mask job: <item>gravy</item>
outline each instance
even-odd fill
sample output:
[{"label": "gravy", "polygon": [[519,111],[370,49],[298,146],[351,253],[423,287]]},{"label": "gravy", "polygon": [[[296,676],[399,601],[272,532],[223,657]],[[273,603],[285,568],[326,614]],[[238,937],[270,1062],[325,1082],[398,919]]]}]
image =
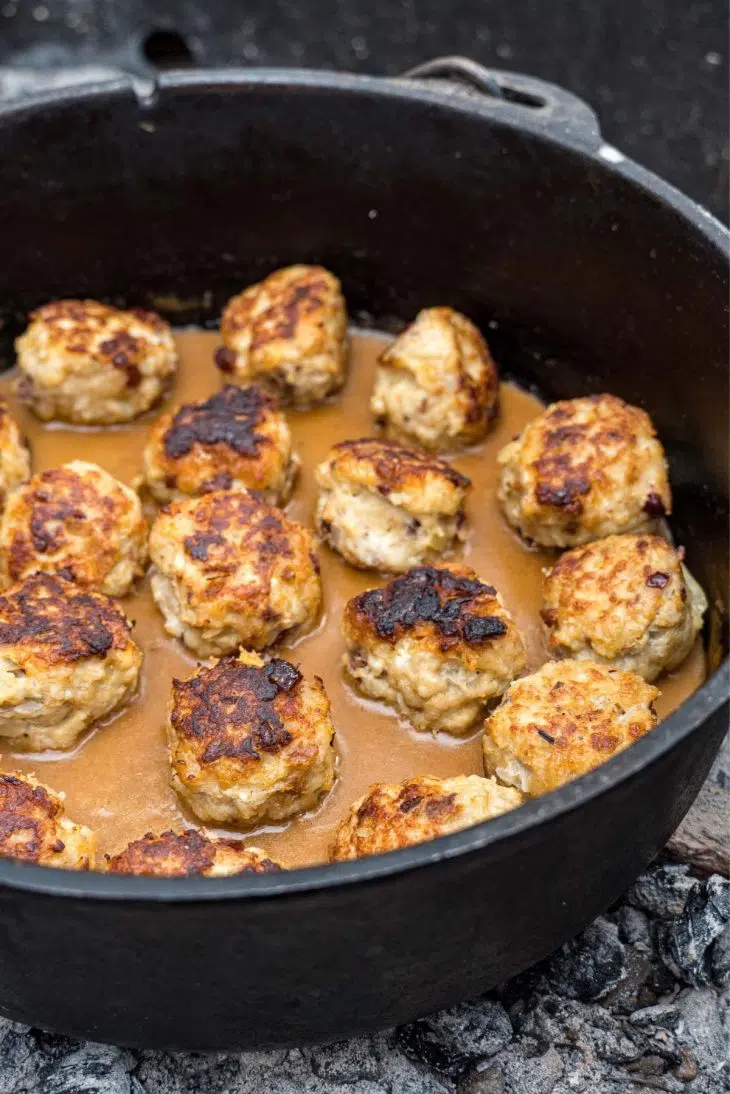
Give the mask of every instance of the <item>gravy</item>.
[{"label": "gravy", "polygon": [[[134,636],[146,654],[139,695],[116,716],[96,727],[68,753],[23,754],[1,747],[0,769],[32,772],[53,788],[65,792],[68,816],[97,830],[100,852],[115,852],[146,832],[197,824],[169,787],[164,724],[171,677],[187,677],[197,663],[177,641],[167,637],[146,580],[122,604],[135,625]],[[344,604],[351,596],[385,581],[377,574],[354,571],[325,546],[320,549],[325,610],[318,629],[280,652],[301,665],[304,675],[321,675],[331,700],[339,754],[337,785],[317,810],[282,827],[255,830],[245,836],[288,867],[325,861],[333,830],[352,802],[374,781],[398,781],[421,773],[442,776],[483,772],[479,730],[464,740],[415,732],[385,707],[357,696],[342,678],[339,665],[343,647],[339,627]],[[510,383],[501,385],[501,413],[484,442],[452,462],[474,482],[468,506],[471,532],[462,555],[481,577],[498,588],[527,641],[530,671],[547,659],[539,616],[542,569],[555,557],[551,552],[526,548],[504,522],[496,502],[496,456],[499,449],[542,409],[538,400]],[[316,497],[313,470],[336,441],[373,434],[368,404],[376,358],[389,338],[376,332],[353,333],[349,382],[335,402],[314,411],[288,414],[303,466],[287,513],[310,526]],[[127,484],[138,474],[148,429],[158,410],[127,426],[92,429],[42,425],[18,404],[10,391],[11,373],[0,377],[0,389],[32,444],[34,472],[78,458],[95,462]],[[181,366],[170,403],[205,399],[222,385],[212,355],[220,340],[217,333],[186,331],[176,334]],[[660,678],[659,716],[664,718],[701,684],[706,672],[701,641],[679,671]]]}]

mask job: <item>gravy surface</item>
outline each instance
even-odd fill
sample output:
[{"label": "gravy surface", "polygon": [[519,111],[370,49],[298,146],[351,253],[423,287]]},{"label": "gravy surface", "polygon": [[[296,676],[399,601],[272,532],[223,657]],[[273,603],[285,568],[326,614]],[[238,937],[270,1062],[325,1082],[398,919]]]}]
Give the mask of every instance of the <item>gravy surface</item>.
[{"label": "gravy surface", "polygon": [[[164,725],[171,678],[188,676],[197,663],[177,641],[167,637],[146,580],[122,604],[135,625],[133,634],[146,655],[139,695],[116,716],[96,727],[68,753],[23,754],[1,747],[0,769],[27,771],[66,795],[68,816],[97,830],[100,853],[118,851],[145,832],[199,825],[183,808],[169,785]],[[334,828],[354,800],[376,781],[400,781],[413,775],[483,774],[479,730],[466,740],[418,733],[383,706],[360,697],[345,683],[339,668],[343,648],[339,625],[345,601],[357,593],[385,582],[385,577],[352,569],[326,547],[320,549],[325,609],[318,629],[280,652],[301,665],[304,674],[322,676],[331,701],[340,757],[336,786],[317,811],[280,828],[257,829],[245,836],[288,867],[325,861]],[[542,408],[538,400],[510,383],[501,385],[501,413],[483,443],[453,459],[454,466],[471,478],[474,486],[467,506],[471,532],[461,555],[485,581],[497,587],[527,641],[530,671],[547,659],[539,616],[542,571],[555,556],[550,552],[526,548],[504,522],[496,503],[496,454]],[[288,415],[303,464],[287,513],[310,526],[316,495],[313,471],[334,442],[373,434],[368,405],[376,359],[389,338],[380,333],[355,331],[352,338],[349,381],[335,402],[311,412]],[[42,425],[20,406],[11,393],[11,373],[0,377],[0,393],[5,396],[32,445],[34,472],[78,458],[95,462],[128,484],[138,475],[147,432],[159,409],[128,426],[91,429]],[[216,332],[183,331],[176,335],[181,369],[167,405],[206,398],[222,385],[212,357],[220,341]],[[681,669],[660,679],[659,716],[665,717],[701,684],[706,670],[700,640]]]}]

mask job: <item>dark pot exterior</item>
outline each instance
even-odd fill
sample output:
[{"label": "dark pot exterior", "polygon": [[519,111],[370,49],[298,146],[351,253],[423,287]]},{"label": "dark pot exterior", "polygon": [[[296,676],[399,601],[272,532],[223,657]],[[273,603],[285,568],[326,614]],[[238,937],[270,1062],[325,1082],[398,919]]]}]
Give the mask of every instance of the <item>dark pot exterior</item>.
[{"label": "dark pot exterior", "polygon": [[508,95],[502,101],[416,83],[297,72],[203,73],[163,77],[158,86],[120,83],[56,94],[0,113],[3,196],[0,215],[5,261],[0,272],[4,349],[28,308],[54,295],[86,295],[169,306],[181,321],[212,322],[226,296],[279,263],[321,260],[341,275],[352,311],[402,320],[427,303],[451,303],[486,327],[503,369],[550,398],[608,389],[649,409],[668,448],[676,497],[675,530],[716,607],[707,633],[712,676],[699,692],[648,737],[596,772],[503,818],[433,843],[371,860],[274,876],[174,881],[65,873],[0,860],[0,1011],[13,1019],[91,1039],[174,1049],[237,1049],[328,1040],[399,1023],[487,989],[543,957],[614,900],[665,842],[695,797],[727,727],[728,665],[721,662],[728,551],[727,238],[722,228],[684,197],[603,145],[591,111],[561,91],[509,74],[491,74],[498,88],[458,62],[461,77]]}]

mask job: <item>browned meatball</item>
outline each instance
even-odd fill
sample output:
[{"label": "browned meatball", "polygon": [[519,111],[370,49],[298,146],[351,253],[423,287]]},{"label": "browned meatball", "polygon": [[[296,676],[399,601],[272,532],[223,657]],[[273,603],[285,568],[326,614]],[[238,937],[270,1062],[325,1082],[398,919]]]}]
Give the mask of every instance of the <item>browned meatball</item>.
[{"label": "browned meatball", "polygon": [[470,730],[483,714],[487,701],[503,693],[525,666],[525,649],[522,637],[494,587],[482,583],[468,567],[417,567],[390,581],[385,587],[369,590],[348,601],[342,620],[346,651],[342,664],[364,694],[391,704],[419,729],[461,734]]},{"label": "browned meatball", "polygon": [[658,723],[653,703],[660,692],[633,673],[580,659],[546,663],[537,672],[513,683],[499,706],[486,720],[483,741],[486,771],[501,781],[534,796],[548,792],[604,763],[632,744]]},{"label": "browned meatball", "polygon": [[587,658],[635,672],[648,681],[655,679],[661,672],[674,669],[687,657],[701,628],[707,601],[701,588],[683,564],[682,554],[662,537],[645,534],[611,536],[564,553],[545,580],[543,619],[547,625],[549,652],[558,657]]},{"label": "browned meatball", "polygon": [[336,758],[330,704],[321,680],[306,681],[296,667],[281,658],[262,659],[257,653],[241,652],[238,657],[227,657],[196,672],[186,681],[174,681],[167,729],[173,786],[200,820],[247,826],[280,822],[314,807],[334,784]]},{"label": "browned meatball", "polygon": [[398,338],[386,348],[379,359],[371,405],[376,420],[391,435],[433,450],[444,450],[475,443],[484,436],[497,409],[499,385],[497,371],[486,344],[479,331],[466,317],[448,307],[434,307],[423,310]]},{"label": "browned meatball", "polygon": [[136,691],[142,663],[142,653],[130,636],[131,625],[117,603],[103,595],[80,590],[74,583],[50,574],[36,573],[0,597],[0,738],[6,738],[12,747],[32,751],[70,747],[88,727],[123,705]]},{"label": "browned meatball", "polygon": [[63,796],[36,780],[33,775],[11,774],[0,774],[0,855],[39,865],[87,870],[93,865],[96,849],[96,836],[89,828],[73,822],[64,815]]},{"label": "browned meatball", "polygon": [[31,463],[30,450],[15,421],[9,412],[5,400],[0,399],[0,514],[4,508],[6,496],[30,478]]},{"label": "browned meatball", "polygon": [[351,564],[360,568],[399,572],[439,557],[465,535],[465,500],[471,484],[469,480],[436,456],[427,456],[393,442],[366,438],[337,443],[315,473],[320,492],[316,512],[316,524],[320,535]]},{"label": "browned meatball", "polygon": [[554,403],[527,425],[519,436],[503,448],[498,457],[500,476],[498,498],[508,522],[525,538],[545,546],[564,547],[580,545],[612,534],[650,530],[658,519],[671,512],[671,497],[665,455],[648,414],[616,397],[604,394]]},{"label": "browned meatball", "polygon": [[134,579],[143,573],[147,555],[147,526],[137,494],[97,465],[78,460],[36,475],[10,495],[0,522],[0,586],[21,580],[37,571],[51,572],[75,581],[78,585],[116,597],[126,596]]},{"label": "browned meatball", "polygon": [[18,387],[20,396],[41,419],[95,425],[125,422],[138,416],[159,401],[175,375],[177,364],[177,353],[169,325],[155,313],[139,309],[125,311],[91,300],[58,300],[33,311],[28,329],[16,342],[20,377]]},{"label": "browned meatball", "polygon": [[163,504],[219,489],[242,486],[255,492],[274,505],[287,501],[300,461],[292,449],[291,432],[274,396],[255,386],[243,388],[230,385],[204,402],[186,404],[158,419],[153,426],[144,453],[144,479],[154,498]]},{"label": "browned meatball", "polygon": [[277,872],[283,868],[258,848],[246,845],[239,840],[222,838],[212,839],[191,828],[179,833],[167,831],[157,835],[150,833],[130,843],[124,850],[113,856],[105,855],[107,872],[150,876],[179,877],[197,876],[218,877],[240,874],[260,874]]},{"label": "browned meatball", "polygon": [[399,784],[374,784],[364,796],[354,803],[337,829],[330,855],[333,861],[353,859],[395,850],[452,833],[495,817],[522,804],[523,798],[518,791],[500,785],[493,780],[471,775],[443,779],[427,776],[416,777]]},{"label": "browned meatball", "polygon": [[318,266],[295,265],[277,270],[262,281],[249,287],[228,302],[221,317],[221,333],[224,345],[215,358],[220,369],[243,383],[256,382],[278,395],[284,405],[307,408],[322,402],[327,396],[341,388],[346,377],[347,357],[347,312],[339,281],[328,271]]},{"label": "browned meatball", "polygon": [[181,639],[197,656],[206,657],[229,653],[243,646],[260,649],[271,645],[285,633],[303,630],[314,622],[321,608],[321,581],[311,532],[243,489],[228,491],[217,491],[168,506],[157,518],[150,534],[150,553],[153,565],[151,583],[153,595],[164,617],[167,632]]}]

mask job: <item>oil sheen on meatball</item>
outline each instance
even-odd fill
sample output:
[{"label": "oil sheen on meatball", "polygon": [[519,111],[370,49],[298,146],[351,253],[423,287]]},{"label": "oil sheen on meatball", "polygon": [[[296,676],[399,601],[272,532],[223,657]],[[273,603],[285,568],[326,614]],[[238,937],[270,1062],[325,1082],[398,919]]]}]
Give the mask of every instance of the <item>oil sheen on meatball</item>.
[{"label": "oil sheen on meatball", "polygon": [[337,829],[331,851],[331,861],[343,861],[392,851],[452,833],[493,818],[522,804],[523,796],[518,791],[500,785],[493,780],[471,775],[441,779],[429,776],[416,777],[397,784],[374,784],[362,798],[354,803]]},{"label": "oil sheen on meatball", "polygon": [[177,369],[177,353],[169,325],[155,313],[141,309],[122,310],[91,300],[59,300],[47,304],[31,313],[29,328],[15,341],[19,373],[18,394],[40,419],[91,425],[102,425],[131,421],[158,402],[170,385]]},{"label": "oil sheen on meatball", "polygon": [[69,748],[88,727],[122,706],[136,690],[143,660],[141,651],[130,636],[131,625],[116,602],[104,596],[80,589],[74,583],[50,574],[37,573],[0,596],[0,738],[6,739],[12,748],[33,751]]},{"label": "oil sheen on meatball", "polygon": [[199,670],[186,681],[174,681],[168,721],[168,738],[173,786],[196,816],[204,821],[248,827],[284,821],[313,808],[334,785],[335,771],[334,731],[328,698],[320,678],[307,682],[295,666],[280,658],[264,659],[255,653],[243,652],[237,657],[227,657]]},{"label": "oil sheen on meatball", "polygon": [[464,734],[483,716],[486,702],[502,694],[525,667],[525,649],[522,637],[494,587],[480,582],[475,573],[466,567],[441,568],[418,567],[389,582],[385,587],[370,590],[350,599],[344,611],[343,628],[346,650],[342,663],[348,675],[367,696],[389,703],[418,729]]},{"label": "oil sheen on meatball", "polygon": [[180,832],[166,831],[160,834],[147,833],[141,838],[131,842],[124,850],[113,856],[106,855],[106,871],[130,875],[173,877],[203,876],[220,877],[242,874],[266,874],[280,871],[282,867],[268,857],[264,851],[235,839],[218,838],[212,839],[192,828]]},{"label": "oil sheen on meatball", "polygon": [[504,783],[516,787],[531,796],[538,796],[555,789],[605,762],[635,742],[658,723],[653,704],[660,692],[634,673],[586,660],[566,660],[546,663],[535,673],[512,684],[499,706],[486,720],[483,741],[486,771]]},{"label": "oil sheen on meatball", "polygon": [[526,540],[550,547],[572,547],[613,534],[653,530],[658,519],[671,512],[671,495],[664,452],[647,413],[607,394],[556,402],[530,422],[519,436],[503,448],[498,457],[500,475],[498,497],[507,520]]},{"label": "oil sheen on meatball", "polygon": [[124,596],[135,579],[143,573],[147,555],[147,526],[137,494],[95,464],[75,460],[60,467],[37,474],[9,497],[0,524],[0,583],[6,586],[37,571],[53,572],[74,581],[79,585],[116,597]]},{"label": "oil sheen on meatball", "polygon": [[0,855],[39,865],[72,869],[87,870],[93,866],[96,852],[96,836],[89,828],[75,823],[65,816],[63,795],[57,793],[31,775],[16,774],[0,774]]},{"label": "oil sheen on meatball", "polygon": [[393,442],[366,438],[341,442],[334,446],[326,460],[317,467],[315,475],[320,492],[316,512],[316,526],[321,537],[354,567],[398,573],[437,559],[465,535],[465,502],[471,481],[438,457],[425,455]]},{"label": "oil sheen on meatball", "polygon": [[2,513],[6,498],[14,489],[29,479],[31,471],[31,458],[29,446],[20,431],[17,424],[9,412],[5,400],[0,399],[0,513]]},{"label": "oil sheen on meatball", "polygon": [[282,504],[288,499],[300,461],[292,449],[291,432],[275,397],[257,386],[243,387],[230,385],[203,402],[186,404],[158,419],[152,427],[143,458],[145,482],[154,498],[163,504],[215,490],[243,486],[255,492],[273,504]]},{"label": "oil sheen on meatball", "polygon": [[637,673],[649,682],[661,673],[676,668],[688,655],[701,628],[707,602],[703,590],[682,563],[682,553],[660,536],[627,534],[609,537],[564,553],[545,580],[543,619],[547,628],[550,653],[557,657],[588,658]]},{"label": "oil sheen on meatball", "polygon": [[348,344],[346,307],[338,279],[324,268],[317,266],[295,265],[280,269],[228,301],[221,318],[221,334],[224,345],[216,354],[216,363],[223,373],[242,383],[256,382],[276,394],[283,404],[305,409],[320,403],[343,386],[346,377]]},{"label": "oil sheen on meatball", "polygon": [[497,411],[499,382],[496,368],[487,345],[476,326],[464,316],[448,307],[433,307],[421,311],[413,322],[380,355],[370,407],[376,420],[390,436],[433,450],[446,450],[472,444],[482,439]]},{"label": "oil sheen on meatball", "polygon": [[250,493],[241,489],[215,492],[170,505],[157,517],[150,534],[150,553],[153,565],[151,584],[153,595],[162,613],[168,633],[179,638],[198,657],[223,655],[242,647],[263,649],[285,635],[301,631],[315,622],[321,607],[321,583],[312,533]]}]

